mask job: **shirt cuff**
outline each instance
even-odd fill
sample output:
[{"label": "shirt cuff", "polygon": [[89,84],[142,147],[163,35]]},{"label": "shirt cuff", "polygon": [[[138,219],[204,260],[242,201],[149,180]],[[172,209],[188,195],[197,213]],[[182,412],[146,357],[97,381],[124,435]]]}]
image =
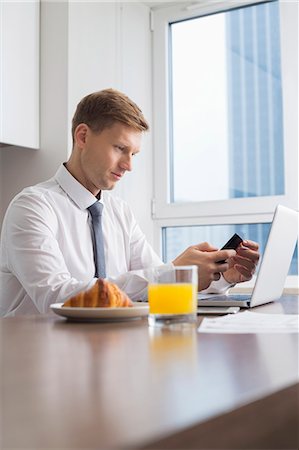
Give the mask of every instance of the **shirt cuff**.
[{"label": "shirt cuff", "polygon": [[200,291],[200,294],[225,294],[228,290],[229,289],[235,286],[235,284],[229,283],[227,282],[223,276],[222,274],[220,278],[220,279],[216,281],[212,281],[210,285],[207,289]]}]

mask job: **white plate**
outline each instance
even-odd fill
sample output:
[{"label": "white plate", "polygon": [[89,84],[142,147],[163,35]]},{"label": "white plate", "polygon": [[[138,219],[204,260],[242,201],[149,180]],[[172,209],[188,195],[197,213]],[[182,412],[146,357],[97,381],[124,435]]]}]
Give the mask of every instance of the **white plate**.
[{"label": "white plate", "polygon": [[63,303],[59,303],[51,304],[50,308],[57,314],[64,317],[75,320],[102,321],[118,321],[132,319],[147,316],[149,311],[149,307],[147,303],[134,303],[134,307],[124,307],[112,308],[94,307],[96,308],[88,307],[62,307]]}]

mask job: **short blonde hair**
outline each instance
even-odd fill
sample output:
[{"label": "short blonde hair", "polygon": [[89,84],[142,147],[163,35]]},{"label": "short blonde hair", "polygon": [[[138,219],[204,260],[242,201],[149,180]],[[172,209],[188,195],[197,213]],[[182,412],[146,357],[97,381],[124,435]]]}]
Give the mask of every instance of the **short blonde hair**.
[{"label": "short blonde hair", "polygon": [[101,132],[103,129],[111,127],[116,122],[121,122],[139,131],[147,131],[149,126],[140,108],[128,97],[124,94],[114,89],[106,89],[104,90],[92,93],[84,97],[77,106],[72,122],[72,132],[73,144],[74,142],[74,134],[75,130],[80,123],[84,123],[90,127],[93,132]]}]

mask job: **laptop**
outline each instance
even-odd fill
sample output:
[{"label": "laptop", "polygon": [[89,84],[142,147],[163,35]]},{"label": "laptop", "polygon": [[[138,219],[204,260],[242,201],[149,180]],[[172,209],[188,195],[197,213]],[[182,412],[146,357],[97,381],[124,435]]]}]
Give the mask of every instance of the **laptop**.
[{"label": "laptop", "polygon": [[209,294],[198,294],[198,307],[231,307],[250,308],[277,300],[281,297],[288,272],[298,237],[298,212],[281,205],[277,205],[265,249],[252,293],[248,295],[238,294],[219,295]]}]

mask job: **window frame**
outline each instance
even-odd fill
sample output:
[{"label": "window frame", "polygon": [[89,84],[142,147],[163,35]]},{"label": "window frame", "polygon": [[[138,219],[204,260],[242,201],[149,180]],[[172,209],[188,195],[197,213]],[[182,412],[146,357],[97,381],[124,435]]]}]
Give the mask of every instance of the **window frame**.
[{"label": "window frame", "polygon": [[154,220],[165,219],[170,219],[173,225],[173,219],[190,218],[197,218],[200,210],[201,221],[204,217],[207,223],[214,223],[216,210],[219,223],[227,220],[233,216],[242,217],[242,222],[260,221],[260,214],[267,214],[268,221],[271,217],[277,204],[281,204],[298,210],[298,100],[298,39],[293,39],[298,32],[298,14],[294,14],[293,8],[298,8],[297,3],[279,1],[280,11],[281,45],[281,56],[283,95],[284,149],[285,167],[285,195],[248,198],[236,198],[224,200],[197,202],[170,203],[170,176],[169,163],[170,155],[169,148],[170,144],[169,101],[169,46],[168,42],[169,24],[176,21],[208,15],[212,13],[224,11],[241,6],[272,2],[261,0],[242,1],[238,0],[233,2],[229,1],[202,2],[195,9],[194,4],[189,6],[185,4],[161,9],[154,11],[153,48],[153,89],[154,163],[154,192],[152,216]]},{"label": "window frame", "polygon": [[[207,1],[196,4],[182,3],[175,6],[165,7],[152,11],[153,54],[153,145],[154,189],[152,203],[152,217],[154,225],[154,248],[160,253],[162,249],[162,227],[172,226],[254,223],[262,223],[271,222],[276,206],[280,204],[298,210],[298,16],[299,8],[297,3],[279,0],[283,99],[284,149],[285,195],[248,198],[236,198],[224,200],[193,202],[170,203],[170,177],[169,162],[170,156],[169,147],[170,143],[169,102],[169,24],[178,21],[208,15],[212,13],[221,12],[248,5],[256,5],[260,3],[268,3],[275,0],[248,0],[220,1],[216,0],[213,2]],[[298,276],[290,276],[287,281],[288,286],[298,285]]]}]

